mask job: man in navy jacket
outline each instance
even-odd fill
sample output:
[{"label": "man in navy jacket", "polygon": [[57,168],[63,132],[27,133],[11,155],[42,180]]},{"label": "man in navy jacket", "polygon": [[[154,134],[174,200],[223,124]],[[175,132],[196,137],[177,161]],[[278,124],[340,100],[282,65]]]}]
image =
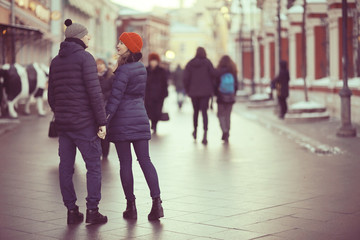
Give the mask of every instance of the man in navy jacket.
[{"label": "man in navy jacket", "polygon": [[98,209],[98,205],[101,198],[101,160],[100,162],[101,151],[100,138],[105,138],[106,132],[106,118],[103,97],[97,73],[97,69],[95,60],[92,55],[85,50],[88,46],[90,37],[86,28],[82,25],[68,19],[64,22],[67,27],[65,31],[65,41],[61,43],[59,53],[52,61],[50,66],[48,96],[48,101],[51,108],[54,113],[56,126],[59,133],[59,154],[60,158],[59,171],[60,187],[64,203],[68,210],[67,219],[67,224],[73,224],[83,222],[83,215],[76,204],[77,199],[72,180],[74,170],[74,166],[76,151],[77,147],[80,151],[86,164],[87,172],[87,187],[88,195],[86,199],[87,203],[86,223],[107,223],[107,217],[99,213]]}]

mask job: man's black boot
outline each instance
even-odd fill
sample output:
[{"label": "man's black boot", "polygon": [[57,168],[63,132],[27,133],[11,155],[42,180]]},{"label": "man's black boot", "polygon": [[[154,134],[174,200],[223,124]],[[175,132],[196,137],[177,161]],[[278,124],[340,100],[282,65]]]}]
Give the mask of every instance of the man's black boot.
[{"label": "man's black boot", "polygon": [[123,218],[128,219],[137,219],[137,211],[135,203],[135,200],[131,201],[127,201],[127,205],[126,209],[123,213]]},{"label": "man's black boot", "polygon": [[154,198],[153,200],[152,207],[151,211],[148,216],[148,220],[151,221],[157,220],[162,217],[164,217],[163,208],[161,203],[162,203],[161,199],[159,198]]},{"label": "man's black boot", "polygon": [[106,223],[108,219],[107,220],[107,216],[103,216],[98,210],[98,208],[94,209],[87,209],[86,216],[86,223],[95,224],[99,224]]},{"label": "man's black boot", "polygon": [[67,215],[67,224],[75,224],[80,223],[82,222],[84,217],[82,213],[80,211],[79,213],[79,208],[77,205],[74,209],[68,210]]}]

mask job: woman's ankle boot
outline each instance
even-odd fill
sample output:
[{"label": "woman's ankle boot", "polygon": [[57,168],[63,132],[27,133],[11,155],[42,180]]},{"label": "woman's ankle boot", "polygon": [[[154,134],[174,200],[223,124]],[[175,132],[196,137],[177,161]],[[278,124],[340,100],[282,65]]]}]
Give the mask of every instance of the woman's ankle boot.
[{"label": "woman's ankle boot", "polygon": [[135,203],[135,200],[131,201],[127,201],[127,205],[126,209],[123,213],[123,218],[128,219],[137,219],[137,211]]},{"label": "woman's ankle boot", "polygon": [[197,129],[195,128],[192,134],[192,135],[194,139],[195,141],[197,137]]},{"label": "woman's ankle boot", "polygon": [[162,217],[164,216],[162,204],[161,204],[162,202],[160,198],[154,198],[153,200],[152,207],[151,211],[148,216],[148,220],[151,221],[157,220]]},{"label": "woman's ankle boot", "polygon": [[202,142],[205,146],[208,142],[207,139],[207,131],[204,131],[204,133]]}]

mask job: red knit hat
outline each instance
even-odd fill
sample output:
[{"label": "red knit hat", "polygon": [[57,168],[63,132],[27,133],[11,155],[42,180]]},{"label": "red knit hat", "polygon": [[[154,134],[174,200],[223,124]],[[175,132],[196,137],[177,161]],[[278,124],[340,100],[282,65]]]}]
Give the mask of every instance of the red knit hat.
[{"label": "red knit hat", "polygon": [[120,35],[119,40],[122,41],[131,52],[136,53],[140,52],[143,45],[143,44],[142,40],[139,34],[132,32],[124,32]]},{"label": "red knit hat", "polygon": [[150,53],[148,57],[148,61],[155,60],[159,62],[160,62],[160,56],[156,53]]}]

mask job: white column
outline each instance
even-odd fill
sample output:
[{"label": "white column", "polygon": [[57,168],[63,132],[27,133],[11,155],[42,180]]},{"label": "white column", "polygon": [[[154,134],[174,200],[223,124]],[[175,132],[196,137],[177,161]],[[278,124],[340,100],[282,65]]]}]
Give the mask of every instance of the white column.
[{"label": "white column", "polygon": [[307,73],[306,80],[310,87],[311,83],[315,80],[315,43],[314,30],[315,22],[312,20],[307,19],[306,34],[306,61]]},{"label": "white column", "polygon": [[62,2],[64,1],[51,0],[51,11],[54,12],[56,11],[57,12],[62,15],[58,18],[60,19],[52,20],[51,21],[51,32],[57,40],[56,42],[53,42],[51,52],[51,58],[55,57],[58,53],[60,45],[60,42],[64,39],[64,35],[63,31],[64,29],[63,20],[64,22],[63,10],[64,6]]},{"label": "white column", "polygon": [[258,39],[258,35],[255,35],[254,42],[253,41],[254,45],[254,78],[256,82],[260,82],[261,84],[260,73],[260,45]]},{"label": "white column", "polygon": [[265,36],[264,43],[264,79],[266,80],[270,80],[270,47],[271,37],[267,36]]},{"label": "white column", "polygon": [[296,34],[300,32],[301,32],[301,27],[292,25],[289,28],[289,63],[290,79],[292,80],[296,80],[296,76],[297,64],[301,64],[302,63],[297,63],[296,48]]},{"label": "white column", "polygon": [[329,18],[329,60],[330,80],[333,85],[338,79],[339,81],[339,58],[342,56],[339,56],[339,37],[342,37],[339,33],[339,27],[338,20],[340,16],[340,10],[336,9],[331,9],[328,14]]}]

